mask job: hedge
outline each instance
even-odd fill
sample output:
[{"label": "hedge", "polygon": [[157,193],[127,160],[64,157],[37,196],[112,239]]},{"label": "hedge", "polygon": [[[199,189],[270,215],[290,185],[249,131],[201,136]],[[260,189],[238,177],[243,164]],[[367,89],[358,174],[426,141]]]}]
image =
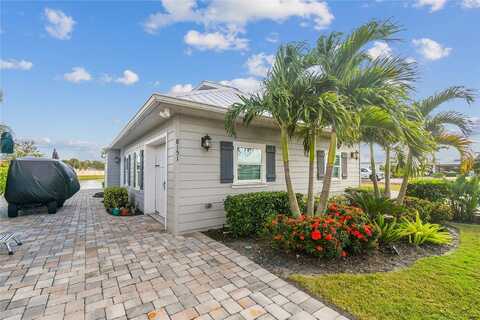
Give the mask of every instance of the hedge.
[{"label": "hedge", "polygon": [[128,192],[126,188],[120,187],[109,187],[104,189],[104,205],[106,209],[109,209],[126,207],[128,203]]},{"label": "hedge", "polygon": [[1,165],[0,168],[0,195],[4,194],[5,191],[7,178],[9,166],[7,165]]},{"label": "hedge", "polygon": [[[280,192],[264,192],[246,193],[227,197],[224,202],[224,206],[226,213],[227,223],[233,236],[238,237],[255,236],[260,234],[264,229],[265,224],[275,216],[279,214],[292,215],[289,206],[288,196],[286,192],[278,191]],[[305,207],[304,199],[302,194],[296,194],[300,209]]]},{"label": "hedge", "polygon": [[414,180],[408,184],[407,189],[406,195],[434,202],[441,201],[445,200],[445,198],[449,198],[450,194],[450,182],[446,180],[440,179],[425,179],[421,180]]}]

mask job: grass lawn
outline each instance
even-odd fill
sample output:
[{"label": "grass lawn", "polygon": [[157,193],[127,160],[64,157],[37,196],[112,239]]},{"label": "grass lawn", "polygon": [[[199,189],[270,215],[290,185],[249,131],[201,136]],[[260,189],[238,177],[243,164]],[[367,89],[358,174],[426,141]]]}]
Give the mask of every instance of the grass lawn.
[{"label": "grass lawn", "polygon": [[360,275],[344,274],[316,276],[295,275],[290,277],[313,293],[338,306],[360,319],[480,319],[480,225],[455,224],[460,230],[460,245],[458,249],[449,255],[420,259],[412,266],[403,270],[391,272]]},{"label": "grass lawn", "polygon": [[103,180],[104,178],[104,176],[102,175],[79,175],[78,178],[80,180]]},{"label": "grass lawn", "polygon": [[[371,188],[373,191],[373,183],[371,182],[362,182],[361,185],[361,187],[366,188]],[[391,184],[391,190],[394,191],[399,191],[401,186],[400,184]],[[380,189],[383,190],[385,186],[384,183],[379,182],[378,184]]]}]

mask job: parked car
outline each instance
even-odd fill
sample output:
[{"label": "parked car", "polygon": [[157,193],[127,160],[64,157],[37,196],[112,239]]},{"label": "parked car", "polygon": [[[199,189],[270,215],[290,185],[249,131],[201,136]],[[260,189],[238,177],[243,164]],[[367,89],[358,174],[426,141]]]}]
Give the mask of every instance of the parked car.
[{"label": "parked car", "polygon": [[[372,180],[372,173],[371,169],[367,168],[361,168],[360,171],[361,179],[368,179]],[[384,179],[384,172],[378,170],[377,169],[376,174],[377,181],[382,181],[380,180]]]},{"label": "parked car", "polygon": [[5,194],[5,198],[8,203],[8,217],[17,217],[19,209],[43,205],[47,206],[49,214],[56,213],[58,207],[62,207],[65,201],[76,193],[80,188],[79,182],[76,173],[70,166],[59,160],[27,157],[28,158],[21,158],[11,161],[7,178]]}]

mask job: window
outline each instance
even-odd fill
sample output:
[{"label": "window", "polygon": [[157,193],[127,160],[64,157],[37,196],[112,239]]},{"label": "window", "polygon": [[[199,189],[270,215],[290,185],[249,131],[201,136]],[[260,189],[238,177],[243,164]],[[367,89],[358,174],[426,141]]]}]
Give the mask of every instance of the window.
[{"label": "window", "polygon": [[137,154],[135,151],[133,154],[133,187],[135,188],[137,185],[137,176],[138,178],[137,171],[137,167],[138,163],[137,158]]},{"label": "window", "polygon": [[127,182],[128,186],[131,186],[131,155],[128,155],[127,168],[128,168],[127,172],[128,170],[128,180]]},{"label": "window", "polygon": [[341,174],[341,155],[338,155],[337,153],[333,168],[333,172],[332,176],[335,178],[339,178]]},{"label": "window", "polygon": [[264,182],[265,146],[263,145],[243,143],[235,143],[235,173],[235,181],[239,183],[253,183]]},{"label": "window", "polygon": [[[336,154],[336,156],[333,168],[332,177],[335,178],[340,178],[341,176],[341,154]],[[325,159],[325,171],[326,173],[327,162]],[[328,158],[328,151],[325,151],[325,154]]]}]

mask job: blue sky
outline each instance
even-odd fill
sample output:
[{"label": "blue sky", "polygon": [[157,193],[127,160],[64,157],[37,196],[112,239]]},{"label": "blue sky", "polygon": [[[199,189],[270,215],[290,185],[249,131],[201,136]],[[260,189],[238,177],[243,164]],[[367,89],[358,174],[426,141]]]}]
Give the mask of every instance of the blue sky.
[{"label": "blue sky", "polygon": [[[269,64],[278,45],[290,41],[305,41],[312,45],[320,34],[336,31],[347,32],[368,20],[392,18],[406,29],[399,36],[403,41],[386,44],[379,43],[370,51],[372,55],[397,54],[418,61],[421,76],[414,97],[423,97],[452,85],[462,85],[480,90],[480,44],[478,32],[480,28],[480,0],[350,1],[279,0],[245,1],[215,0],[206,1],[184,0],[159,1],[47,2],[1,1],[1,71],[0,86],[4,92],[4,102],[1,108],[1,120],[12,127],[17,138],[35,139],[43,151],[50,156],[52,147],[56,146],[62,158],[98,159],[100,148],[107,145],[149,96],[153,92],[188,90],[202,80],[224,81],[247,90],[254,90]],[[454,108],[480,120],[480,101],[469,107],[460,101],[443,107]],[[445,152],[444,160],[458,158],[453,152]],[[476,143],[475,150],[480,152],[480,144]]]}]

